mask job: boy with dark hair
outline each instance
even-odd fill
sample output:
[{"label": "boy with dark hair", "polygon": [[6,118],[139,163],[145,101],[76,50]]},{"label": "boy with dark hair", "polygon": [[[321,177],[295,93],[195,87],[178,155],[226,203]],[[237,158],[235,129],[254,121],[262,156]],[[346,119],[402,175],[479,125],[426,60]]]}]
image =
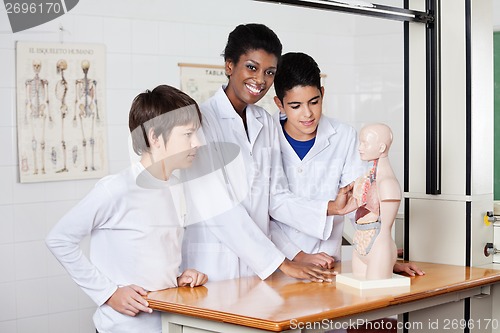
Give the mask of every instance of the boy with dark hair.
[{"label": "boy with dark hair", "polygon": [[[180,183],[171,171],[190,167],[199,144],[196,132],[201,122],[201,116],[197,104],[189,96],[173,87],[162,85],[140,94],[133,101],[129,116],[129,123],[134,151],[141,156],[140,161],[121,172],[101,179],[90,193],[65,215],[50,232],[46,239],[46,244],[74,280],[99,307],[92,318],[99,333],[114,332],[161,332],[160,314],[151,310],[144,298],[149,291],[188,285],[192,287],[204,284],[208,280],[206,275],[189,268],[179,275],[183,222],[176,209],[177,202],[184,199],[171,191],[171,186]],[[91,236],[90,260],[83,255],[79,243],[87,236]]]},{"label": "boy with dark hair", "polygon": [[[279,135],[282,159],[290,190],[299,196],[317,200],[333,198],[337,196],[339,189],[353,182],[366,170],[366,166],[361,160],[358,153],[358,144],[356,131],[352,127],[322,115],[322,103],[325,89],[321,84],[320,69],[313,58],[303,53],[287,53],[282,56],[275,76],[274,85],[276,93],[275,102],[280,111],[274,115],[276,121],[280,123]],[[288,259],[299,262],[311,263],[323,267],[332,268],[335,261],[341,260],[341,251],[344,216],[336,214],[333,218],[333,228],[331,234],[324,240],[297,230],[284,221],[274,219],[271,224],[272,240]],[[412,263],[395,263],[394,272],[405,272],[412,276],[416,274],[423,275],[422,271]]]}]

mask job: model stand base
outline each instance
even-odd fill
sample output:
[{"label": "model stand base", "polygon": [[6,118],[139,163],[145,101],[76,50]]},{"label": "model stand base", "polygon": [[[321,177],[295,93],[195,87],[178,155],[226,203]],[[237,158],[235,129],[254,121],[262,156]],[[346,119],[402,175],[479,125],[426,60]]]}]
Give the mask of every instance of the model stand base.
[{"label": "model stand base", "polygon": [[347,273],[345,274],[338,274],[336,277],[336,284],[342,284],[347,285],[359,289],[366,289],[383,288],[402,287],[411,285],[411,281],[409,277],[404,276],[396,274],[392,274],[392,278],[387,279],[369,280],[354,277],[352,273]]}]

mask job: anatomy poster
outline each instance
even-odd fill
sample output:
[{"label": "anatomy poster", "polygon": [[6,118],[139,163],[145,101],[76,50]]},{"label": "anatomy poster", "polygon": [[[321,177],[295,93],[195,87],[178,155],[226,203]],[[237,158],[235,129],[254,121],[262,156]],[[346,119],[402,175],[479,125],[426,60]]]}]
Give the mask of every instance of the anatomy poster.
[{"label": "anatomy poster", "polygon": [[19,170],[21,182],[35,182],[77,179],[100,178],[108,174],[107,155],[106,114],[105,87],[106,59],[105,46],[101,44],[75,44],[59,43],[17,42],[16,49],[17,122],[18,142]]},{"label": "anatomy poster", "polygon": [[[181,72],[181,90],[193,98],[199,105],[212,96],[223,84],[227,84],[227,79],[223,66],[196,64],[190,64],[180,63],[179,65]],[[271,87],[267,93],[257,104],[272,114],[278,110],[273,99],[275,95],[274,87]]]}]

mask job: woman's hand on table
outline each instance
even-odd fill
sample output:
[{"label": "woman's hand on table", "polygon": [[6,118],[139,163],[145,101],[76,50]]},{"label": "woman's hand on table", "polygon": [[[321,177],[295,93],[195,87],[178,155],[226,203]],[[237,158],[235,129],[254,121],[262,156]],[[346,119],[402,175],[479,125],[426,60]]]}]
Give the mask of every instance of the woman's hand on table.
[{"label": "woman's hand on table", "polygon": [[335,271],[315,265],[308,263],[295,262],[285,259],[283,263],[278,268],[285,274],[291,277],[309,280],[315,282],[331,282],[333,277],[338,273]]},{"label": "woman's hand on table", "polygon": [[322,267],[328,269],[332,269],[334,268],[335,260],[332,256],[329,255],[324,252],[322,252],[314,254],[309,254],[302,251],[300,251],[293,259],[294,262],[307,263]]}]

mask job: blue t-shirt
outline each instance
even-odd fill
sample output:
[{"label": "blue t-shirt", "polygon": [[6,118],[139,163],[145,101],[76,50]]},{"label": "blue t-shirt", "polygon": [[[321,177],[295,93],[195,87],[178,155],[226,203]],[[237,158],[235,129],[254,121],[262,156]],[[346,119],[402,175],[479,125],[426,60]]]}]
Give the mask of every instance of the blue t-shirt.
[{"label": "blue t-shirt", "polygon": [[294,139],[290,136],[288,134],[285,130],[284,125],[286,121],[286,117],[285,119],[281,119],[280,121],[285,137],[298,156],[301,160],[305,157],[314,144],[315,140],[315,137],[309,140],[305,141],[299,141]]}]

